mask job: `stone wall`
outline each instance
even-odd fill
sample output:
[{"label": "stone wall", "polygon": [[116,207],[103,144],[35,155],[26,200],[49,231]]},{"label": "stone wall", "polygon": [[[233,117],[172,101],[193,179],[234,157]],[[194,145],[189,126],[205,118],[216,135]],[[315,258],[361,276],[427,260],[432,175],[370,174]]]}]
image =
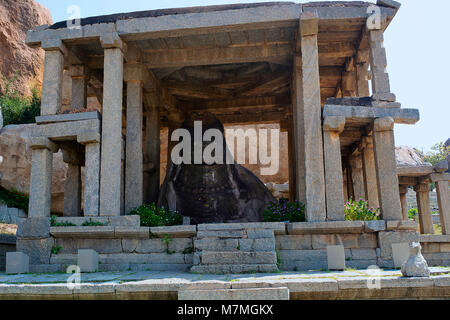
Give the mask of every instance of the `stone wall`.
[{"label": "stone wall", "polygon": [[6,257],[6,253],[9,252],[15,252],[16,250],[16,238],[14,235],[10,235],[0,234],[0,271],[4,271],[5,269]]},{"label": "stone wall", "polygon": [[[417,224],[413,222],[355,221],[289,223],[275,223],[190,225],[148,228],[139,226],[138,221],[132,216],[125,217],[99,217],[92,220],[105,223],[105,226],[91,227],[80,226],[87,218],[82,217],[72,218],[58,218],[58,221],[76,221],[77,227],[50,227],[51,237],[47,249],[58,248],[58,254],[52,253],[47,264],[35,263],[31,267],[32,272],[47,271],[65,271],[68,266],[77,263],[77,249],[93,249],[99,253],[99,271],[132,270],[136,271],[161,270],[186,271],[196,264],[195,260],[202,259],[202,263],[211,264],[201,257],[206,238],[212,245],[217,244],[221,246],[207,249],[218,259],[215,263],[227,260],[237,251],[236,257],[244,254],[247,260],[259,254],[247,254],[242,244],[244,240],[232,240],[238,230],[264,229],[272,230],[275,236],[275,249],[271,251],[277,255],[280,269],[287,271],[319,270],[328,269],[326,247],[332,245],[344,245],[347,268],[365,269],[374,265],[385,268],[394,268],[392,244],[419,241],[419,235],[415,230]],[[446,236],[436,236],[430,240],[421,235],[420,241],[424,248],[424,255],[431,266],[450,266],[450,239]],[[228,229],[224,231],[217,231],[217,226]],[[228,245],[230,241],[237,241],[238,245]],[[235,259],[234,265],[238,267],[240,262]],[[259,251],[269,253],[265,247]],[[255,260],[253,264],[257,266],[261,264]],[[125,225],[123,219],[128,219]],[[251,260],[245,264],[252,264]]]}]

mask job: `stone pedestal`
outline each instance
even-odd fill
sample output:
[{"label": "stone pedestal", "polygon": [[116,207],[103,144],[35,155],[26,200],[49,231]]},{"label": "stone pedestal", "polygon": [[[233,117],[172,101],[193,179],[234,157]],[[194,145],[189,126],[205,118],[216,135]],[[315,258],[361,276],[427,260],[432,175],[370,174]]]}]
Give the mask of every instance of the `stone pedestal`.
[{"label": "stone pedestal", "polygon": [[377,181],[379,200],[381,209],[381,213],[384,220],[402,220],[402,213],[399,192],[399,182],[397,172],[397,167],[395,153],[395,145],[393,129],[394,127],[394,120],[390,117],[385,118],[379,118],[374,121],[373,135],[375,162],[377,177]]},{"label": "stone pedestal", "polygon": [[372,137],[363,137],[362,142],[361,149],[362,161],[364,180],[364,185],[365,195],[370,207],[376,208],[380,207],[379,206],[378,193],[376,173],[374,154],[373,141]]},{"label": "stone pedestal", "polygon": [[[139,65],[127,65],[125,71],[125,81],[127,81],[127,107],[126,143],[125,178],[125,213],[128,214],[134,208],[138,207],[143,204],[143,115],[143,98],[142,77],[142,67]],[[130,72],[134,70],[141,72]]]},{"label": "stone pedestal", "polygon": [[434,234],[433,222],[431,214],[429,196],[430,189],[428,182],[423,184],[415,185],[414,190],[416,193],[416,197],[417,201],[420,229],[421,234]]},{"label": "stone pedestal", "polygon": [[123,56],[120,38],[116,35],[112,35],[101,39],[104,49],[104,75],[103,98],[102,127],[101,173],[100,196],[100,215],[111,216],[117,216],[121,214],[122,202],[122,172],[121,168],[122,164],[122,113],[123,79]]},{"label": "stone pedestal", "polygon": [[345,124],[345,117],[325,117],[323,127],[324,151],[325,177],[326,189],[327,220],[336,221],[345,220],[344,209],[344,201],[343,180],[342,173],[341,148],[339,135],[344,130]]}]

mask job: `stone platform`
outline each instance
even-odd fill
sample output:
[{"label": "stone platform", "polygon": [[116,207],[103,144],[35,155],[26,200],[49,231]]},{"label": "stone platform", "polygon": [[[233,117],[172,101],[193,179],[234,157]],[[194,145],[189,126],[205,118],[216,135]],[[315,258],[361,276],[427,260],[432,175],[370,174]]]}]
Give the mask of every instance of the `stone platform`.
[{"label": "stone platform", "polygon": [[[450,267],[431,268],[431,278],[402,278],[399,270],[382,270],[376,275],[367,270],[349,270],[341,272],[322,272],[318,271],[306,272],[261,273],[248,275],[238,274],[221,275],[197,274],[182,272],[155,271],[137,272],[105,272],[81,274],[80,288],[68,288],[67,281],[70,275],[65,273],[8,275],[0,273],[0,300],[13,299],[61,299],[65,300],[90,299],[115,299],[119,300],[132,299],[166,299],[201,300],[207,298],[211,300],[274,300],[279,299],[283,300],[354,299],[450,299]],[[378,280],[379,288],[375,287]]]}]

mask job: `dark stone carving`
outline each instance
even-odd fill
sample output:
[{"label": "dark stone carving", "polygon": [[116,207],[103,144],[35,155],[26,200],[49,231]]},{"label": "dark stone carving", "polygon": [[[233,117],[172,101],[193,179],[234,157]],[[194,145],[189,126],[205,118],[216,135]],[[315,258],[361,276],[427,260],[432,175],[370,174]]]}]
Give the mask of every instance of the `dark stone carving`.
[{"label": "dark stone carving", "polygon": [[[159,195],[158,206],[165,206],[172,210],[178,210],[182,215],[191,217],[191,224],[230,222],[258,222],[263,221],[262,212],[267,206],[269,202],[275,200],[271,193],[259,179],[249,170],[238,164],[227,164],[224,160],[224,164],[183,164],[177,165],[170,163],[168,167],[166,176]],[[181,127],[190,131],[192,137],[194,137],[194,121],[202,121],[202,134],[209,129],[219,129],[223,134],[224,128],[221,122],[211,113],[197,114],[193,113],[188,115]],[[224,140],[224,159],[228,150]],[[207,146],[212,142],[203,142],[203,149]],[[192,138],[192,149],[194,143]]]}]

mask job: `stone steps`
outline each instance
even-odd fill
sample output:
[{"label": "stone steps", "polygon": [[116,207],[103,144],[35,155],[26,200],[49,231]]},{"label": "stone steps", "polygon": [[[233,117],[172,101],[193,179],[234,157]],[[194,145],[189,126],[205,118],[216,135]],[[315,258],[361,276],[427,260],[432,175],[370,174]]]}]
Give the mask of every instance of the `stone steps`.
[{"label": "stone steps", "polygon": [[277,224],[272,224],[260,225],[256,228],[251,224],[235,224],[231,225],[214,224],[210,225],[199,225],[196,239],[194,239],[194,248],[193,265],[190,272],[203,273],[237,273],[260,272],[278,272],[277,261],[275,235],[274,229],[279,229],[278,232],[283,232],[284,229]]},{"label": "stone steps", "polygon": [[289,290],[286,286],[281,288],[262,288],[240,289],[228,289],[202,290],[182,290],[178,291],[178,300],[289,300]]}]

